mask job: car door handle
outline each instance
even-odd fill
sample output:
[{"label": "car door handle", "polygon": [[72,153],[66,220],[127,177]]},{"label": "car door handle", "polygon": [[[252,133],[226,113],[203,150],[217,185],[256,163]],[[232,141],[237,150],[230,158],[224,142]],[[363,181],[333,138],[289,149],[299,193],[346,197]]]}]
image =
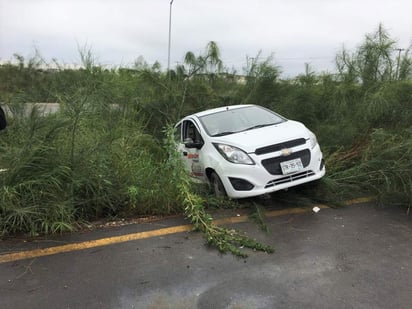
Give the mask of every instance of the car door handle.
[{"label": "car door handle", "polygon": [[188,154],[185,150],[183,153],[183,156],[187,156]]}]

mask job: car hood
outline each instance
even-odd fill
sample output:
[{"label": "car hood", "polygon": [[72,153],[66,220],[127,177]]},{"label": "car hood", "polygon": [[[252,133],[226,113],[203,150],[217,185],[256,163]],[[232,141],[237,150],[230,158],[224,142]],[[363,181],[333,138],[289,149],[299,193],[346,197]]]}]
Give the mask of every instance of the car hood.
[{"label": "car hood", "polygon": [[267,146],[299,138],[309,139],[309,131],[302,123],[295,121],[289,120],[279,124],[250,130],[219,137],[212,137],[211,140],[214,143],[222,143],[237,147],[248,153],[253,153],[258,148]]}]

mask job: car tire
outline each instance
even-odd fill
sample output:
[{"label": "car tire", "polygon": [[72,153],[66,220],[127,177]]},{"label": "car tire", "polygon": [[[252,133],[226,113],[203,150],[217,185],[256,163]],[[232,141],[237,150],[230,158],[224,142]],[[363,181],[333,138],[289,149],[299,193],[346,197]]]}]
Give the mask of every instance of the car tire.
[{"label": "car tire", "polygon": [[214,194],[217,197],[225,197],[227,196],[226,191],[222,182],[219,176],[214,172],[212,172],[210,176],[210,184]]}]

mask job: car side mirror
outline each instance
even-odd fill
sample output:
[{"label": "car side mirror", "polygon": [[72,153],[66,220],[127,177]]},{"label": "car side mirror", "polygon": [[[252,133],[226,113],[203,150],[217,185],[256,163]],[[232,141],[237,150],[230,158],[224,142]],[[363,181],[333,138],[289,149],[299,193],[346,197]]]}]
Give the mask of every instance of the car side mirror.
[{"label": "car side mirror", "polygon": [[202,142],[195,142],[190,138],[185,138],[183,142],[186,148],[190,148],[188,149],[194,148],[201,149],[204,143]]}]

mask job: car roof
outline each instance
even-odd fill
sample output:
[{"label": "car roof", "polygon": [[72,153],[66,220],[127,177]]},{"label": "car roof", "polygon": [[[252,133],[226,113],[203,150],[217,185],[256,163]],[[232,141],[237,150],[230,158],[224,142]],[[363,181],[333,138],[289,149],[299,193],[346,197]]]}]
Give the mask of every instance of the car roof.
[{"label": "car roof", "polygon": [[248,104],[245,104],[241,105],[233,105],[220,107],[203,111],[196,113],[190,116],[195,116],[199,118],[204,116],[206,115],[213,114],[219,112],[225,111],[226,110],[230,110],[242,108],[247,107],[254,106],[256,105]]}]

